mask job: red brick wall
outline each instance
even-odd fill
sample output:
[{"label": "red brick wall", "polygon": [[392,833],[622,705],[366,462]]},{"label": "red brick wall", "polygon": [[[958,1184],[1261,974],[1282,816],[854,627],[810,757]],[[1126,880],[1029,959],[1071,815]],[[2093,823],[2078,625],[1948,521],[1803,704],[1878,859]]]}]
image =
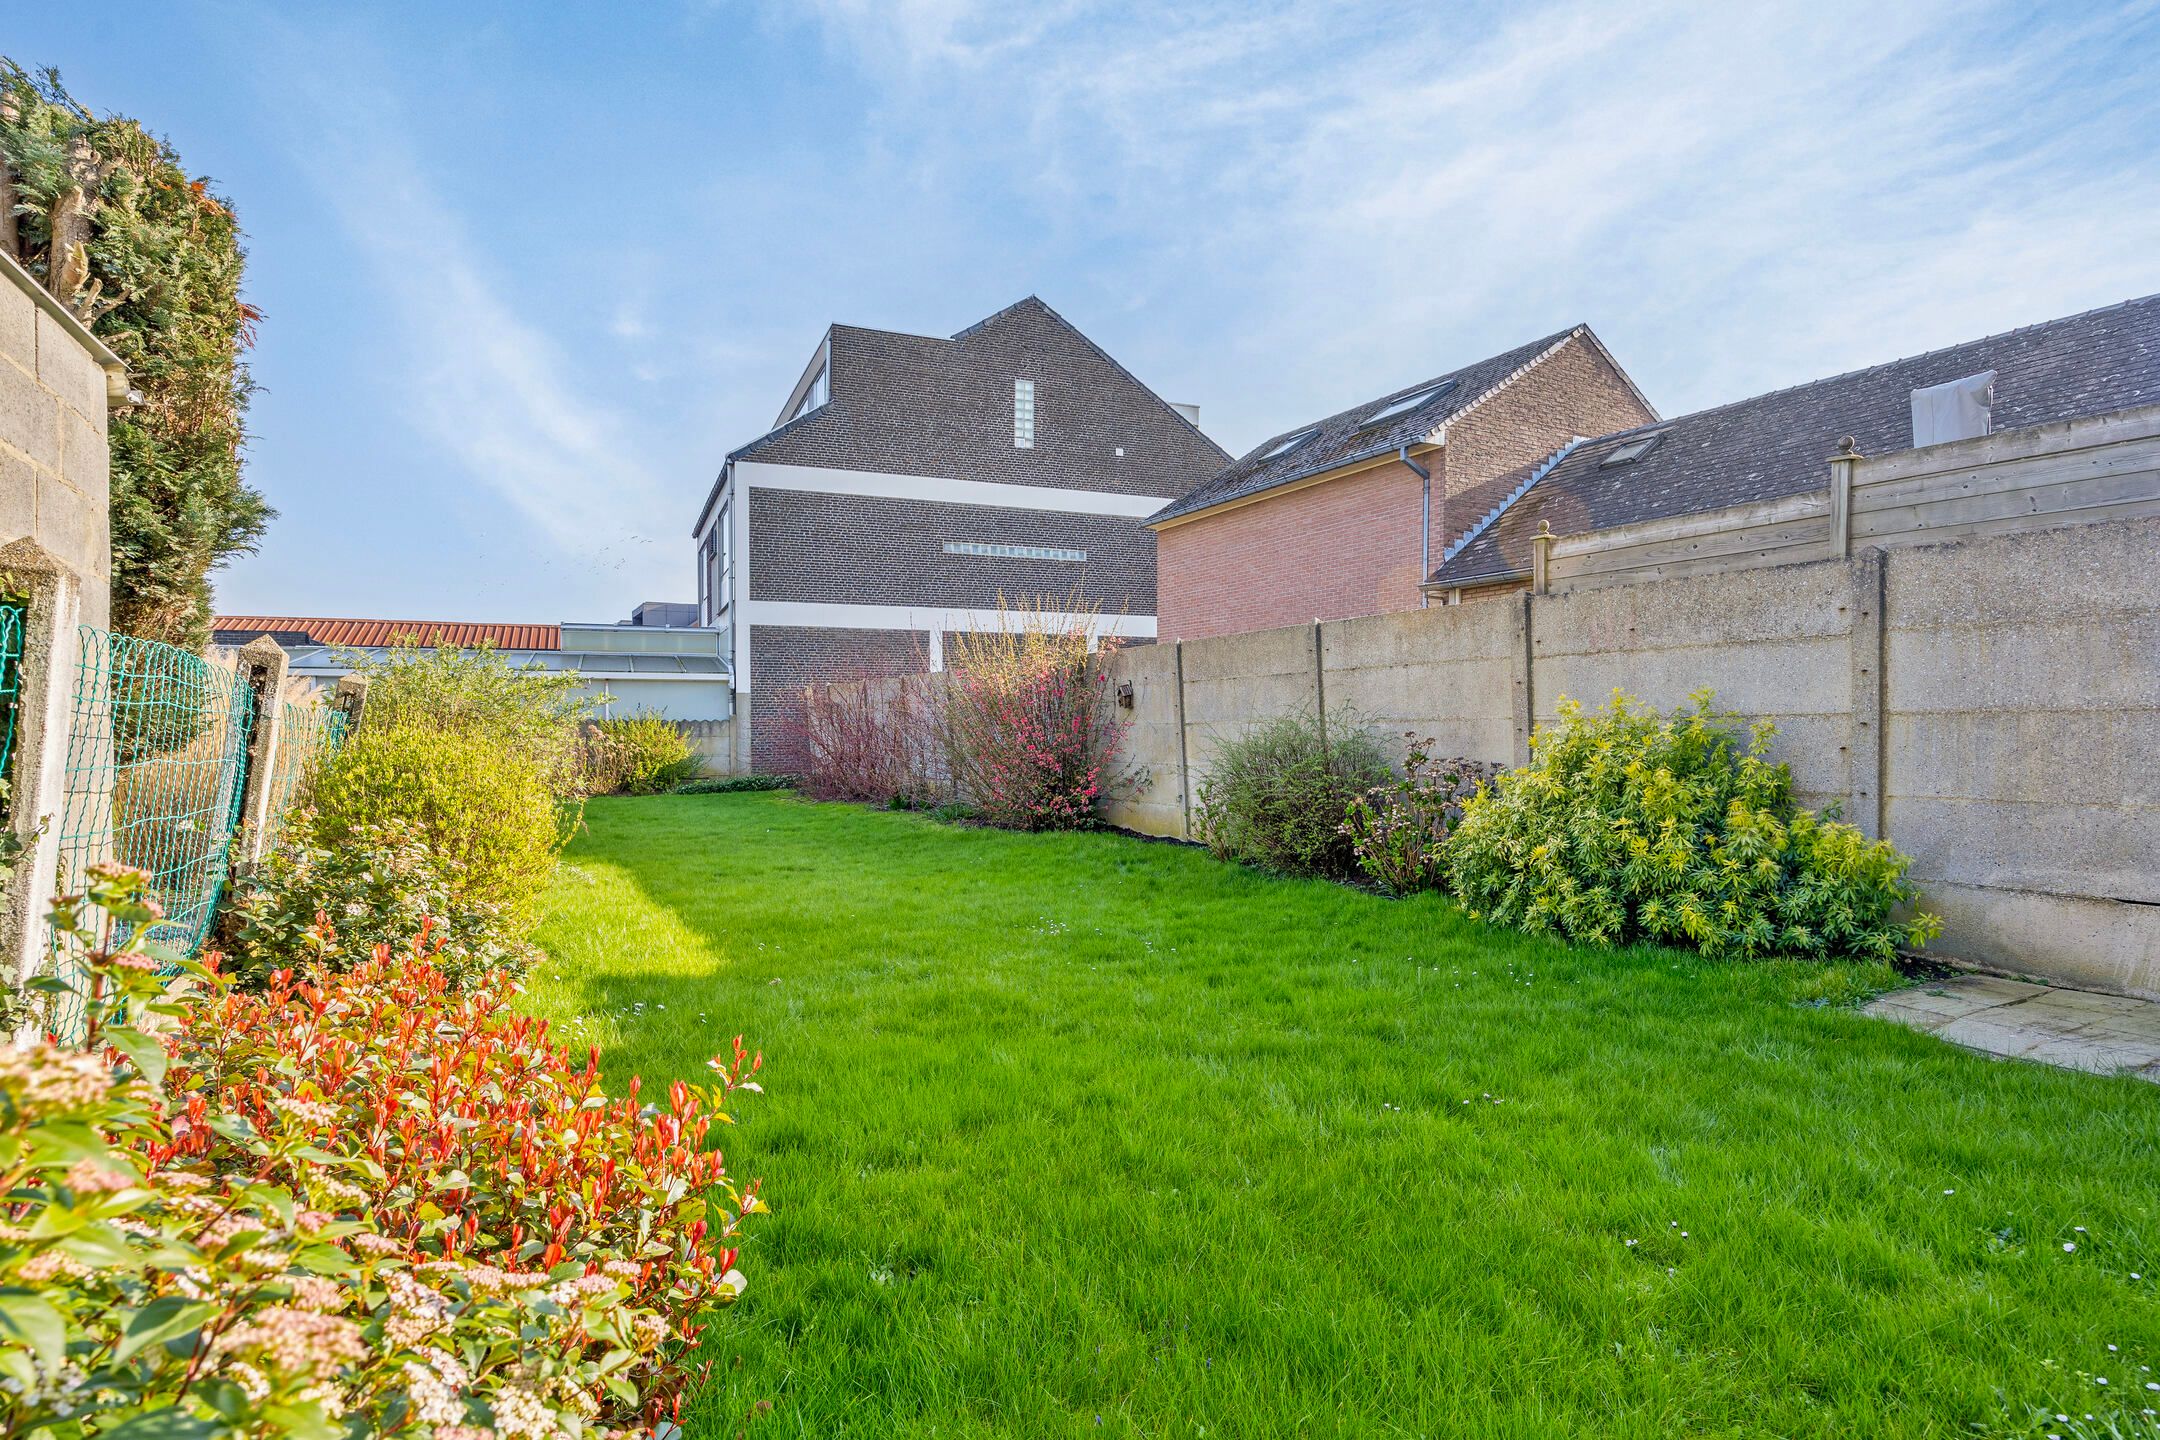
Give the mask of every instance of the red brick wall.
[{"label": "red brick wall", "polygon": [[[1421,479],[1403,465],[1394,463],[1166,528],[1156,534],[1158,635],[1164,640],[1191,639],[1416,608],[1421,600]],[[1586,339],[1574,338],[1448,429],[1446,450],[1421,457],[1433,470],[1433,557],[1494,503],[1490,490],[1447,511],[1447,499],[1542,460],[1576,435],[1592,436],[1635,427],[1654,419],[1622,375]]]},{"label": "red brick wall", "polygon": [[[1167,642],[1416,608],[1420,601],[1422,479],[1399,461],[1158,531],[1158,637]],[[1435,497],[1444,477],[1437,452],[1423,458],[1434,471]]]},{"label": "red brick wall", "polygon": [[[1649,423],[1655,418],[1602,352],[1586,339],[1575,336],[1502,391],[1447,427],[1448,496],[1545,458],[1575,436],[1593,437]],[[1482,515],[1449,513],[1436,485],[1433,518],[1436,551]]]}]

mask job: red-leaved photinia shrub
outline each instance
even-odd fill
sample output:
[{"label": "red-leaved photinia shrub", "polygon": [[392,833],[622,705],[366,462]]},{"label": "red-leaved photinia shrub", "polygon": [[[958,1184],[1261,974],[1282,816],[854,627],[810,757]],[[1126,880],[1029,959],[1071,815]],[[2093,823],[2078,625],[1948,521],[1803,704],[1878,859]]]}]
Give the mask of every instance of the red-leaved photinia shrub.
[{"label": "red-leaved photinia shrub", "polygon": [[1116,639],[1104,637],[1091,655],[1089,617],[1054,622],[1046,612],[1019,612],[1003,629],[952,636],[947,643],[948,682],[941,696],[939,723],[954,786],[988,823],[1026,830],[1072,828],[1090,822],[1128,724],[1106,701],[1107,661],[1116,650]]},{"label": "red-leaved photinia shrub", "polygon": [[[439,1257],[493,1265],[509,1272],[547,1272],[569,1263],[628,1288],[626,1303],[664,1316],[679,1355],[698,1337],[700,1316],[744,1288],[734,1266],[741,1223],[764,1209],[755,1184],[738,1190],[708,1138],[730,1092],[759,1090],[752,1077],[762,1064],[736,1040],[731,1055],[710,1060],[713,1084],[674,1083],[648,1103],[635,1076],[620,1095],[602,1089],[597,1047],[577,1057],[549,1038],[549,1025],[511,1010],[512,981],[498,972],[456,990],[426,955],[426,935],[406,954],[379,947],[374,959],[344,974],[275,972],[260,992],[226,992],[181,1016],[171,1040],[173,1067],[166,1089],[182,1094],[185,1113],[244,1115],[259,1134],[299,1134],[325,1153],[356,1157],[356,1167],[340,1194],[413,1261]],[[185,1120],[155,1164],[261,1169],[247,1140]],[[688,1375],[674,1363],[640,1385],[638,1420],[655,1421],[678,1407]]]},{"label": "red-leaved photinia shrub", "polygon": [[272,994],[227,1001],[228,978],[149,940],[161,910],[142,871],[93,865],[83,895],[63,897],[51,915],[60,964],[37,991],[79,1018],[69,1039],[0,1045],[0,1430],[37,1437],[399,1436],[401,1440],[624,1440],[678,1436],[684,1360],[699,1316],[742,1291],[731,1263],[738,1223],[759,1205],[728,1187],[722,1162],[701,1144],[722,1096],[757,1068],[736,1049],[714,1086],[672,1088],[663,1107],[600,1096],[592,1060],[577,1064],[503,1007],[501,977],[452,998],[423,945],[332,980],[274,977]]}]

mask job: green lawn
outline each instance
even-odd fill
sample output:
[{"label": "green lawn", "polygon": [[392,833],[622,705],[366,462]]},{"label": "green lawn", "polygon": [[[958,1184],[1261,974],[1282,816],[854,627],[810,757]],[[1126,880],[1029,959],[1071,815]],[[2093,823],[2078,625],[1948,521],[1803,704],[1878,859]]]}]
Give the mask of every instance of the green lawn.
[{"label": "green lawn", "polygon": [[743,1255],[749,1296],[713,1327],[714,1380],[686,1422],[691,1436],[1385,1436],[1968,1435],[2039,1406],[2136,1416],[2160,1357],[2160,1088],[1985,1060],[1834,1006],[1794,1002],[1823,988],[1797,967],[1711,965],[1677,952],[1577,950],[1484,928],[1434,899],[1401,902],[1238,870],[1191,849],[1109,835],[1020,837],[766,794],[595,802],[554,894],[529,1004],[603,1046],[612,1075],[691,1076],[739,1030],[766,1053],[765,1090],[729,1135],[733,1171],[764,1176],[773,1208]]}]

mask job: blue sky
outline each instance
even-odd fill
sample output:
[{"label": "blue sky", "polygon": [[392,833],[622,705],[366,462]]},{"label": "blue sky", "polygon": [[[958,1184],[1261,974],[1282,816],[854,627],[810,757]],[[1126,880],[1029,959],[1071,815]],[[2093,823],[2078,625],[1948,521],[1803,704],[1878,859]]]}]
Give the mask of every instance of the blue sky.
[{"label": "blue sky", "polygon": [[1667,415],[2160,289],[2160,7],[1816,2],[1792,5],[1153,4],[659,0],[637,6],[201,4],[18,7],[0,44],[18,62],[58,65],[81,100],[161,128],[236,203],[250,239],[249,295],[264,311],[249,471],[281,513],[261,551],[219,577],[226,611],[534,620],[621,618],[636,601],[693,595],[689,525],[724,452],[762,432],[828,320],[945,335],[1027,293],[1040,294],[1168,398],[1200,403],[1204,428],[1235,454],[1277,430],[1578,321],[1589,322]]}]

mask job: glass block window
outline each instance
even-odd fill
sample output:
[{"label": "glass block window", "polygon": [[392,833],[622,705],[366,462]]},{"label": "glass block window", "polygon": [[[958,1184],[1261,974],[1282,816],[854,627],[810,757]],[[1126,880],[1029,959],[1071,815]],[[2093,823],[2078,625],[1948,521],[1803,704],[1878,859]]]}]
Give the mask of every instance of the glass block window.
[{"label": "glass block window", "polygon": [[946,554],[1037,559],[1081,563],[1087,561],[1087,552],[1083,550],[1052,547],[966,542],[947,542],[942,546]]},{"label": "glass block window", "polygon": [[1014,445],[1018,448],[1032,448],[1035,440],[1035,382],[1028,380],[1015,380],[1014,385],[1013,416]]}]

